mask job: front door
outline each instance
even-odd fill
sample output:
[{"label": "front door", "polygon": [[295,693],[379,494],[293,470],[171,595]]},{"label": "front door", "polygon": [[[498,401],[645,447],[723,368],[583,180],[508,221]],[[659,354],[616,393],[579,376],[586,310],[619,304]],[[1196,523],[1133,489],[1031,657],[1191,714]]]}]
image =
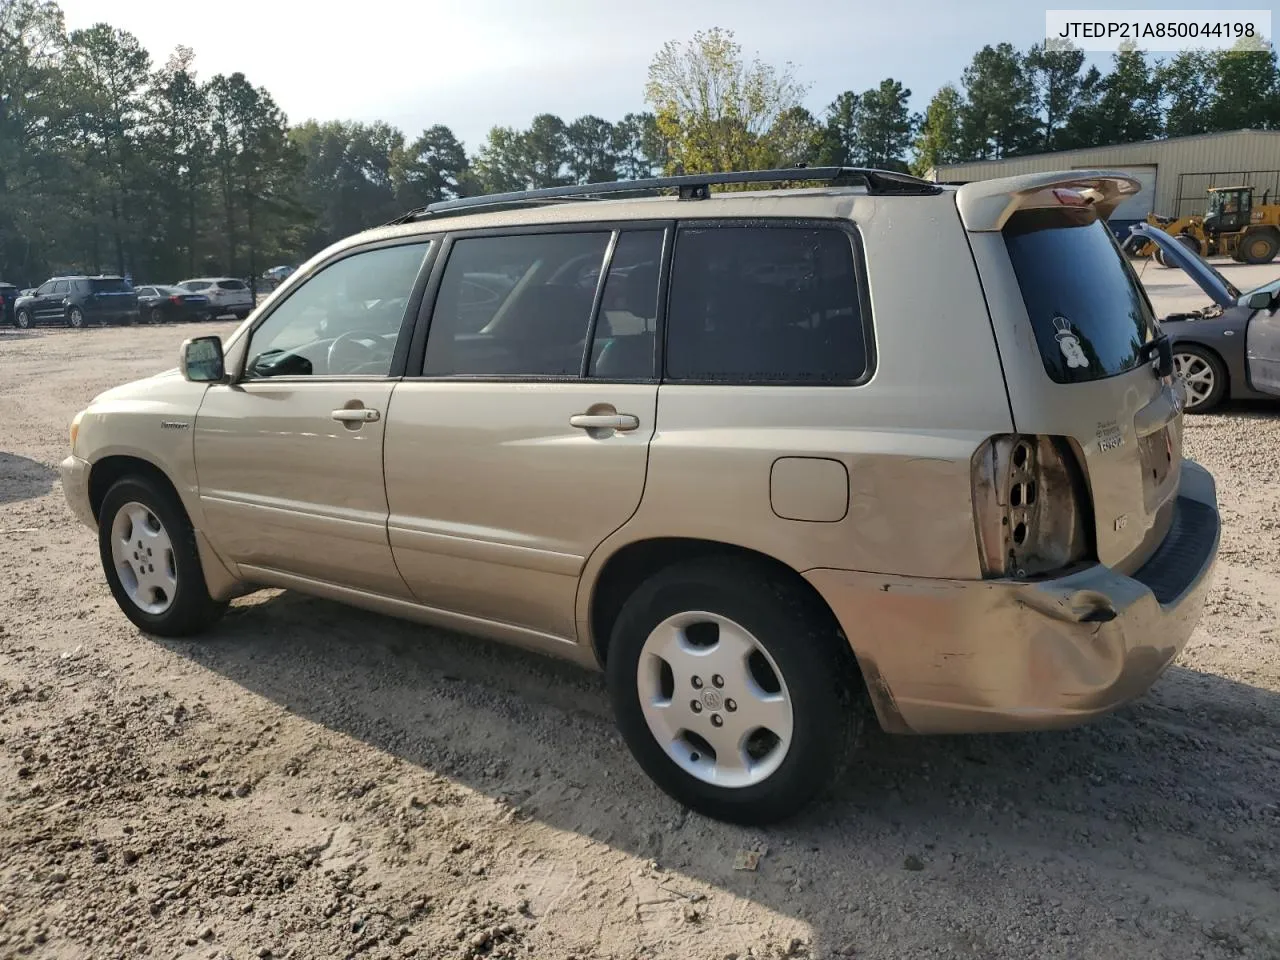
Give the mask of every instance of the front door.
[{"label": "front door", "polygon": [[[1280,396],[1280,308],[1257,310],[1249,321],[1246,336],[1246,350],[1250,384],[1257,391]],[[1280,298],[1280,290],[1276,290],[1272,295]]]},{"label": "front door", "polygon": [[[659,272],[666,229],[661,223],[614,231],[524,233],[507,236],[465,237],[450,243],[420,374],[396,386],[388,424],[385,461],[391,545],[397,565],[417,600],[425,605],[566,640],[576,638],[574,610],[579,575],[590,553],[633,515],[641,500],[656,414],[655,341]],[[483,317],[475,309],[477,288],[494,297]]]},{"label": "front door", "polygon": [[382,472],[383,439],[392,389],[395,348],[404,330],[429,244],[421,242],[358,250],[321,267],[272,310],[251,332],[244,366],[231,384],[211,386],[198,413],[194,440],[200,496],[210,538],[229,559],[247,567],[288,574],[390,596],[405,597],[408,593],[391,557],[386,532],[387,505]]},{"label": "front door", "polygon": [[40,287],[36,295],[38,299],[34,305],[34,313],[36,318],[43,321],[62,320],[64,315],[62,303],[66,296],[69,288],[68,282],[64,280],[48,282]]}]

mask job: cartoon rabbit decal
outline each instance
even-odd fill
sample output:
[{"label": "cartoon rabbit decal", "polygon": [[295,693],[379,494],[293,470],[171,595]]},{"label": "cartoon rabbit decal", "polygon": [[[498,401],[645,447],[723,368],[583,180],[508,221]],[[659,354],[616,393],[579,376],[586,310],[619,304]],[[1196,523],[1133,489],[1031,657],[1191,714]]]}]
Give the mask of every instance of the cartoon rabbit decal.
[{"label": "cartoon rabbit decal", "polygon": [[1056,331],[1055,336],[1069,368],[1084,368],[1089,365],[1089,361],[1083,350],[1078,337],[1073,331],[1071,323],[1065,316],[1055,315],[1052,320]]}]

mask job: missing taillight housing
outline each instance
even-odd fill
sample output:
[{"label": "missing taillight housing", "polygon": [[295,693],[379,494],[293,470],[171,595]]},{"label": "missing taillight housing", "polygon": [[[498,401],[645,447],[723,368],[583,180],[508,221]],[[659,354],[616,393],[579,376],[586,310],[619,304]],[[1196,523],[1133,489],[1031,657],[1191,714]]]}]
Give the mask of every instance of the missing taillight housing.
[{"label": "missing taillight housing", "polygon": [[1088,559],[1093,554],[1091,502],[1082,471],[1067,439],[1047,436],[1001,435],[986,440],[973,456],[972,473],[976,532],[985,577],[993,578],[1034,579],[1056,572]]}]

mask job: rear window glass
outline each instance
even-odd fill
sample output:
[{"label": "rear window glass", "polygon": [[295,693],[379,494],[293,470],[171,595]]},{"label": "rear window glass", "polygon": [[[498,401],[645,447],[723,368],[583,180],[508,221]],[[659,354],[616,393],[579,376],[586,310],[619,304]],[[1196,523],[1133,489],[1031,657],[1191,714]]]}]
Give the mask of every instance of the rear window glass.
[{"label": "rear window glass", "polygon": [[130,289],[123,279],[115,278],[110,278],[106,279],[92,279],[88,282],[91,289],[94,293],[126,292]]},{"label": "rear window glass", "polygon": [[850,234],[836,228],[812,228],[780,224],[771,226],[712,226],[680,229],[676,243],[669,301],[666,370],[671,379],[731,383],[846,384],[860,380],[868,369],[867,344]]},{"label": "rear window glass", "polygon": [[1155,321],[1148,301],[1107,226],[1091,210],[1047,209],[1020,211],[1011,218],[1003,233],[1046,371],[1055,382],[1066,383],[1093,381],[1120,374],[1139,366],[1142,346],[1154,337]]},{"label": "rear window glass", "polygon": [[241,281],[237,280],[226,280],[222,281],[219,281],[217,285],[220,289],[227,290],[243,290],[247,289],[246,285]]}]

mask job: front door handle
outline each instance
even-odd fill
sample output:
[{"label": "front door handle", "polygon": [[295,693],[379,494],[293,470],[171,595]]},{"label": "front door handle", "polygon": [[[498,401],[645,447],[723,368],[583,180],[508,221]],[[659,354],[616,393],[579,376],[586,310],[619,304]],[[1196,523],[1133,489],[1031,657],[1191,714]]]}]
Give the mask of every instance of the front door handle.
[{"label": "front door handle", "polygon": [[613,413],[615,414],[577,414],[570,417],[569,422],[572,427],[590,430],[601,430],[630,431],[639,428],[639,418],[633,415]]},{"label": "front door handle", "polygon": [[356,423],[375,422],[380,419],[380,412],[375,409],[359,407],[360,408],[343,408],[332,411],[331,418],[336,421],[347,423]]}]

